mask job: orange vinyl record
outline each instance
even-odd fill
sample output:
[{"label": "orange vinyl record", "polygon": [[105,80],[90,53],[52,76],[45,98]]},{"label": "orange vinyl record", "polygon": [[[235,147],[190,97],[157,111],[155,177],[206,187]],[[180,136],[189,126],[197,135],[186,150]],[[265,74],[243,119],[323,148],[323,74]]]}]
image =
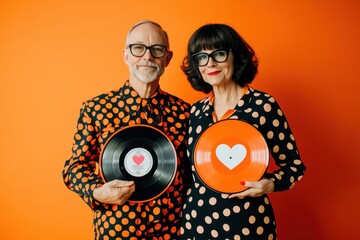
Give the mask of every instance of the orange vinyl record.
[{"label": "orange vinyl record", "polygon": [[194,163],[196,172],[203,183],[213,190],[223,193],[234,193],[243,191],[248,188],[240,184],[243,181],[257,181],[261,179],[267,168],[269,161],[269,151],[265,140],[259,131],[253,126],[243,121],[231,119],[220,121],[212,125],[201,134],[194,147]]}]

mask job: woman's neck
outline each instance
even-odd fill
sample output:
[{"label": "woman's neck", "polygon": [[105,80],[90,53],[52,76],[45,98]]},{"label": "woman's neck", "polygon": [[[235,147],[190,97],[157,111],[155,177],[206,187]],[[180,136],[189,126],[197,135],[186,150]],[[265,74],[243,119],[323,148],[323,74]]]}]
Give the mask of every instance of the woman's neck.
[{"label": "woman's neck", "polygon": [[214,87],[213,91],[214,93],[214,110],[217,117],[219,119],[230,109],[234,109],[239,101],[243,94],[243,88],[237,85],[234,86],[225,88],[221,87]]}]

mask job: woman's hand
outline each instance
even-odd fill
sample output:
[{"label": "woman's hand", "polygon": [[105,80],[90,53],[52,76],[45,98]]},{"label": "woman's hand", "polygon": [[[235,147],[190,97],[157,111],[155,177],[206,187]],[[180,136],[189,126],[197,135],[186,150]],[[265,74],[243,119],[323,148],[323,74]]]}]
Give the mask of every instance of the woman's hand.
[{"label": "woman's hand", "polygon": [[120,205],[124,204],[135,190],[135,183],[132,181],[113,180],[104,184],[103,186],[94,189],[93,193],[93,197],[98,201],[103,203]]},{"label": "woman's hand", "polygon": [[254,197],[259,197],[265,194],[268,194],[273,192],[274,188],[274,182],[268,179],[261,179],[260,181],[256,182],[252,182],[248,181],[244,182],[241,183],[249,188],[247,189],[242,192],[233,194],[228,197],[231,198],[235,198]]}]

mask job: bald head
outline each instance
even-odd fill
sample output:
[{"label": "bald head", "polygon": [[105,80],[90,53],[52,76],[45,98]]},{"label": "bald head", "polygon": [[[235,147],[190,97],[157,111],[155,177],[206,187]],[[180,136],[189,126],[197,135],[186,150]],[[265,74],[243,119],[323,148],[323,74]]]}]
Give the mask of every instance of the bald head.
[{"label": "bald head", "polygon": [[150,20],[143,20],[132,26],[132,27],[129,31],[127,35],[126,42],[126,46],[127,46],[131,43],[130,41],[130,37],[134,29],[135,29],[142,25],[146,24],[150,24],[154,26],[159,29],[159,31],[163,34],[165,41],[167,47],[170,48],[169,43],[169,39],[167,34],[166,31],[164,31],[160,24],[157,23]]}]

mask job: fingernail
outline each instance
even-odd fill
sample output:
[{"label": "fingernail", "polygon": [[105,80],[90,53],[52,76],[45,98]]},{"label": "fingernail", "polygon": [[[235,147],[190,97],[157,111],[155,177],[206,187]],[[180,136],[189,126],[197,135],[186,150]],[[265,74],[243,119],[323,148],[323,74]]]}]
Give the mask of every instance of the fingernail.
[{"label": "fingernail", "polygon": [[245,185],[245,182],[243,181],[240,182],[241,185]]}]

